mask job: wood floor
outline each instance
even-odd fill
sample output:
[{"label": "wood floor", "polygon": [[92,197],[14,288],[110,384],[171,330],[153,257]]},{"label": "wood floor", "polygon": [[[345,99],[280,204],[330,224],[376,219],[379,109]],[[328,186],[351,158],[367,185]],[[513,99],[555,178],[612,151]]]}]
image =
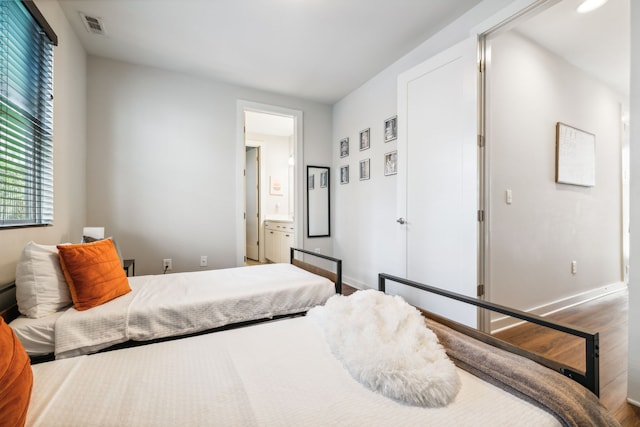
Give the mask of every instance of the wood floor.
[{"label": "wood floor", "polygon": [[[615,417],[623,427],[640,427],[640,408],[626,403],[628,328],[627,324],[628,302],[628,291],[620,291],[547,316],[548,318],[598,332],[600,341],[600,401]],[[552,358],[578,369],[584,370],[584,345],[562,334],[544,330],[538,326],[522,325],[495,335],[502,339]],[[347,285],[343,287],[346,296],[355,290]]]}]

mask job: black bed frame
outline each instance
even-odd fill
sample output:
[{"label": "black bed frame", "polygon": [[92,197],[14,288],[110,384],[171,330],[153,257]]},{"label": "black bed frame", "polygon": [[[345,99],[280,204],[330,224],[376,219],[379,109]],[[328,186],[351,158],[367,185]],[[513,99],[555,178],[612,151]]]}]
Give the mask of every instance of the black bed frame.
[{"label": "black bed frame", "polygon": [[404,285],[466,303],[491,311],[503,314],[581,338],[585,340],[585,361],[586,370],[582,372],[575,369],[542,356],[528,351],[501,340],[491,335],[427,311],[421,310],[426,316],[453,329],[494,346],[528,358],[560,373],[576,381],[599,397],[599,334],[565,324],[550,321],[542,317],[489,302],[391,275],[380,273],[378,277],[378,290],[385,292],[387,281],[393,282]]},{"label": "black bed frame", "polygon": [[[323,276],[335,283],[335,287],[336,293],[341,294],[342,292],[342,260],[336,258],[310,251],[291,247],[290,250],[290,263],[296,265],[301,265],[305,268],[315,273]],[[336,273],[327,275],[321,273],[316,267],[295,258],[296,253],[302,253],[323,259],[335,263]]]}]

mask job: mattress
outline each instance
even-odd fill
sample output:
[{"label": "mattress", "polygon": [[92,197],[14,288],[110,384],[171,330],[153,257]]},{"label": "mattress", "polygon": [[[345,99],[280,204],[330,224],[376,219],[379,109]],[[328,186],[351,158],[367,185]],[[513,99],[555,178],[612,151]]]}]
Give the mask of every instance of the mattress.
[{"label": "mattress", "polygon": [[460,370],[462,386],[453,403],[443,408],[426,408],[404,404],[385,397],[359,384],[332,354],[320,330],[305,316],[227,331],[34,365],[34,385],[26,426],[174,426],[178,425],[271,426],[386,426],[393,425],[414,426],[437,425],[474,426],[558,426],[557,420],[546,412]]},{"label": "mattress", "polygon": [[334,284],[326,278],[316,275],[290,264],[269,264],[246,267],[162,275],[139,276],[129,278],[131,292],[90,310],[80,311],[71,308],[58,318],[55,325],[55,354],[57,359],[91,353],[118,343],[130,340],[143,341],[199,332],[235,323],[305,312],[314,306],[324,304],[328,298],[335,294]]}]

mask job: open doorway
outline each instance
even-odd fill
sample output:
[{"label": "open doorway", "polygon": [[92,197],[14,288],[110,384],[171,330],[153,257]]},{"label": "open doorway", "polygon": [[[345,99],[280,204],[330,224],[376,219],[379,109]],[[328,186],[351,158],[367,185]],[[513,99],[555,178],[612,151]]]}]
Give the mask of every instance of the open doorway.
[{"label": "open doorway", "polygon": [[[288,114],[276,113],[261,109],[245,108],[243,112],[244,122],[244,192],[245,196],[244,205],[244,255],[246,263],[286,262],[287,246],[295,246],[296,210],[297,191],[295,166],[296,150],[296,117]],[[277,239],[280,235],[271,230],[272,226],[277,231],[287,229],[287,239]]]},{"label": "open doorway", "polygon": [[[488,214],[487,283],[490,301],[543,315],[624,287],[626,282],[628,223],[628,159],[625,153],[626,114],[629,96],[629,0],[611,2],[585,15],[575,10],[579,2],[550,0],[495,29],[484,37],[485,92],[486,190],[485,198]],[[560,161],[559,145],[558,122],[595,137],[594,159],[590,170],[595,170],[595,184],[568,183],[557,179]],[[564,167],[585,167],[574,145]],[[513,321],[504,317],[492,321],[492,331],[510,325]]]}]

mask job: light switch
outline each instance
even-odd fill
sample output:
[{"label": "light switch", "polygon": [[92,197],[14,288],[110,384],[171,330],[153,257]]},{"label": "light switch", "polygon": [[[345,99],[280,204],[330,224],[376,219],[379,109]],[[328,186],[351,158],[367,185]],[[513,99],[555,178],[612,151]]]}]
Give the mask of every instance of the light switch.
[{"label": "light switch", "polygon": [[505,198],[506,202],[508,205],[512,204],[512,191],[511,189],[507,189],[505,192]]}]

